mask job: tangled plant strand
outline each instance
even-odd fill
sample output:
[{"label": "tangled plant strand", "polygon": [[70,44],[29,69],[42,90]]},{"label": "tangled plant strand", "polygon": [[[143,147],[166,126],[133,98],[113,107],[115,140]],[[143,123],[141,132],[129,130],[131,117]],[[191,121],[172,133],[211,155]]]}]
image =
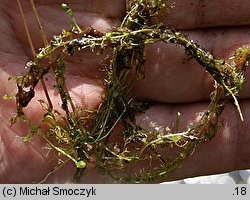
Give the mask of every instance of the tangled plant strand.
[{"label": "tangled plant strand", "polygon": [[[66,156],[65,162],[72,159],[78,169],[74,177],[77,181],[82,177],[88,163],[94,161],[103,173],[110,175],[118,182],[151,182],[158,179],[179,167],[183,160],[190,155],[199,144],[211,139],[216,133],[222,112],[227,104],[229,97],[233,98],[242,120],[243,118],[237,98],[244,81],[244,73],[250,62],[250,48],[246,47],[239,48],[231,59],[230,63],[215,59],[210,53],[203,50],[195,42],[191,41],[180,33],[158,22],[156,17],[163,10],[172,7],[159,0],[129,0],[127,4],[127,14],[119,27],[114,31],[103,33],[90,27],[83,29],[75,21],[72,10],[65,4],[61,6],[71,16],[73,25],[72,29],[55,36],[47,46],[43,47],[34,60],[27,64],[29,71],[15,78],[18,90],[16,97],[17,114],[13,119],[13,123],[20,119],[27,123],[31,129],[31,134],[24,138],[28,141],[33,134],[39,134],[58,154]],[[144,54],[145,46],[157,42],[169,43],[183,47],[188,55],[199,63],[213,78],[215,82],[210,104],[198,122],[188,126],[186,131],[182,132],[178,130],[178,115],[175,127],[162,133],[146,129],[136,122],[135,113],[142,113],[151,106],[149,102],[137,103],[131,93],[135,82],[144,79],[146,75],[144,65],[146,61]],[[87,48],[94,53],[110,52],[106,64],[102,69],[106,74],[105,85],[107,89],[102,98],[102,102],[97,110],[90,111],[75,106],[69,94],[66,83],[67,76],[65,71],[67,67],[63,59]],[[48,73],[52,74],[56,81],[55,85],[60,95],[63,113],[56,110],[44,101],[40,101],[45,113],[43,120],[50,129],[46,132],[38,125],[30,121],[22,109],[28,106],[31,100],[35,95],[35,89],[40,80]],[[120,134],[123,139],[122,143],[113,143],[109,139],[118,123],[122,128]],[[166,159],[164,155],[158,154],[158,147],[179,150]],[[146,162],[149,167],[136,172],[131,171],[130,164]],[[131,81],[131,71],[134,76]],[[120,172],[127,172],[125,176]],[[51,142],[56,140],[56,144]]]}]

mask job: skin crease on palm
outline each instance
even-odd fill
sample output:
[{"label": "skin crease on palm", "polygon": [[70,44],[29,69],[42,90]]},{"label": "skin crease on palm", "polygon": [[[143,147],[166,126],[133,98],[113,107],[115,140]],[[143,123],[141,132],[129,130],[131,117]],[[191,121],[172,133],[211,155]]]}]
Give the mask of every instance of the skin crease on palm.
[{"label": "skin crease on palm", "polygon": [[[177,112],[181,112],[181,120],[180,129],[184,131],[187,124],[197,119],[197,113],[202,112],[207,106],[209,102],[209,96],[213,88],[213,79],[196,62],[186,56],[183,48],[159,43],[148,45],[145,52],[147,73],[146,79],[137,83],[133,93],[138,100],[149,100],[157,102],[145,114],[138,116],[137,121],[146,126],[151,120],[162,126],[170,125],[175,121]],[[164,23],[184,32],[191,39],[198,42],[204,48],[217,57],[227,59],[232,56],[235,49],[243,45],[250,45],[250,1],[240,0],[176,0],[174,9],[161,14],[160,19]],[[241,122],[236,109],[233,103],[227,106],[222,116],[223,124],[219,129],[216,136],[213,140],[199,146],[194,153],[183,164],[181,168],[175,171],[162,181],[174,180],[189,177],[225,172],[234,170],[250,168],[250,113],[250,69],[246,73],[246,82],[240,96],[240,103],[245,121]],[[41,181],[52,169],[56,164],[53,154],[48,151],[44,142],[38,137],[34,136],[29,143],[24,143],[21,137],[28,131],[27,127],[21,123],[10,126],[9,119],[15,111],[15,102],[0,100],[0,183],[31,183]],[[25,63],[33,58],[29,46],[21,17],[16,1],[0,0],[0,71],[0,96],[7,94],[15,94],[16,90],[15,84],[8,80],[8,76],[20,74],[25,71]],[[69,91],[75,103],[86,108],[93,109],[100,105],[100,94],[103,90],[102,81],[103,75],[99,69],[99,61],[102,57],[97,57],[88,52],[77,53],[73,58],[67,58],[68,70],[67,79]],[[103,32],[110,30],[117,26],[125,14],[125,0],[104,0],[100,1],[82,0],[64,1],[70,3],[78,23],[84,27],[91,26]],[[62,29],[69,29],[70,21],[68,15],[58,7],[61,1],[55,0],[41,0],[35,2],[48,38],[60,33]],[[28,0],[23,0],[22,3],[30,32],[36,50],[43,46],[39,29]],[[24,111],[35,121],[41,120],[42,111],[37,101],[45,98],[40,84],[36,91],[36,97]],[[47,182],[65,183],[71,181],[74,173],[73,164],[69,163],[50,177]],[[112,180],[102,176],[96,170],[89,167],[86,176],[83,181],[89,183],[106,183]],[[46,82],[48,90],[54,105],[60,105],[58,94],[53,88],[53,80],[51,76],[47,76]]]}]

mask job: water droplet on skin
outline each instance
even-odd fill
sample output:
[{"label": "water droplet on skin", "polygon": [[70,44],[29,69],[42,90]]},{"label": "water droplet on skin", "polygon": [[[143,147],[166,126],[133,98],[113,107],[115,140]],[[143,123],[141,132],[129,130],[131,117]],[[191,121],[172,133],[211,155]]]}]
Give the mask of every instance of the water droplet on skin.
[{"label": "water droplet on skin", "polygon": [[78,34],[76,35],[80,34],[80,31],[78,29],[74,28],[73,28],[72,32],[75,34]]},{"label": "water droplet on skin", "polygon": [[211,60],[213,59],[213,57],[211,53],[207,52],[206,55],[207,58]]},{"label": "water droplet on skin", "polygon": [[236,66],[236,62],[234,61],[233,60],[230,64],[232,65],[230,66]]},{"label": "water droplet on skin", "polygon": [[166,133],[167,132],[171,132],[171,130],[167,125],[165,128]]},{"label": "water droplet on skin", "polygon": [[29,68],[33,65],[35,64],[31,61],[30,61],[26,63],[25,69],[28,68]]},{"label": "water droplet on skin", "polygon": [[245,64],[245,66],[249,66],[249,61],[246,61]]},{"label": "water droplet on skin", "polygon": [[53,36],[54,40],[59,40],[59,36],[57,35],[55,35]]},{"label": "water droplet on skin", "polygon": [[24,92],[28,92],[32,89],[29,87],[24,87],[23,90]]},{"label": "water droplet on skin", "polygon": [[88,39],[84,38],[79,38],[81,39],[77,39],[77,42],[79,46],[84,46],[89,44],[89,43]]},{"label": "water droplet on skin", "polygon": [[174,33],[177,35],[175,36],[180,36],[182,34],[179,32]]}]

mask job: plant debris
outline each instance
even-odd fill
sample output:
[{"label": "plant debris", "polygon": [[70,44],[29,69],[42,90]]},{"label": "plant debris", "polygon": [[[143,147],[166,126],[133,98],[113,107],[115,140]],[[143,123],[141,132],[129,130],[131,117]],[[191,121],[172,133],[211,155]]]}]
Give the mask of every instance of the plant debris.
[{"label": "plant debris", "polygon": [[[228,98],[232,96],[242,121],[243,117],[237,98],[244,82],[244,73],[250,62],[250,47],[242,47],[237,50],[229,63],[215,58],[208,52],[179,32],[159,22],[156,18],[162,10],[170,9],[171,5],[161,0],[128,0],[127,5],[127,13],[119,27],[114,31],[103,33],[91,27],[83,29],[77,24],[72,11],[66,4],[62,4],[62,8],[68,13],[72,20],[72,28],[68,30],[63,30],[61,34],[56,35],[35,57],[33,61],[27,62],[28,72],[14,78],[17,84],[18,91],[15,97],[16,101],[17,112],[12,121],[22,120],[30,126],[31,132],[24,140],[28,141],[34,134],[40,135],[57,154],[66,156],[63,163],[70,160],[74,162],[77,169],[75,176],[75,181],[79,181],[84,176],[84,172],[89,162],[93,160],[102,173],[112,176],[116,182],[137,183],[152,182],[166,175],[180,166],[182,162],[192,153],[199,144],[209,140],[215,136],[220,120],[220,116],[228,102]],[[180,113],[177,113],[176,125],[163,131],[147,130],[135,121],[135,113],[142,113],[151,106],[148,102],[138,103],[131,94],[134,84],[147,76],[144,64],[147,60],[144,56],[144,50],[147,45],[156,42],[162,42],[184,47],[186,53],[200,64],[214,79],[214,90],[211,95],[211,102],[199,121],[188,126],[185,132],[179,131],[178,126],[180,119]],[[106,91],[102,98],[102,102],[97,110],[90,111],[83,108],[76,107],[69,94],[65,80],[67,79],[65,57],[86,49],[95,53],[109,52],[106,66],[101,66],[106,75],[105,83]],[[37,85],[48,72],[55,77],[55,85],[60,95],[62,112],[55,110],[51,102],[39,101],[44,111],[44,121],[50,129],[46,131],[30,120],[22,109],[27,106],[35,95],[35,89]],[[118,123],[121,128],[120,135],[123,141],[118,143],[111,142],[109,138]],[[147,163],[148,168],[134,172],[128,167],[135,163],[142,162]],[[167,159],[158,152],[158,148],[176,149]],[[134,74],[132,80],[130,74]]]}]

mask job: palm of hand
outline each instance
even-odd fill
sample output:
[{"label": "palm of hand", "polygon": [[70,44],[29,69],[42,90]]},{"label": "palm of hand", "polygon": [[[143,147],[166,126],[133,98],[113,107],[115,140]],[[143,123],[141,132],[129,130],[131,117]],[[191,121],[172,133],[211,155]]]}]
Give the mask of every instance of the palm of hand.
[{"label": "palm of hand", "polygon": [[[147,99],[159,102],[146,112],[146,116],[150,116],[150,120],[157,121],[159,125],[171,124],[174,120],[177,112],[183,112],[181,128],[184,128],[186,124],[195,118],[195,113],[203,110],[206,106],[206,102],[196,103],[197,102],[209,100],[209,94],[212,88],[212,80],[194,61],[187,59],[182,49],[159,44],[155,44],[146,49],[146,64],[148,68],[148,75],[145,80],[137,84],[134,93],[138,99],[142,100]],[[21,136],[29,129],[22,124],[17,124],[10,127],[9,123],[9,119],[11,115],[15,110],[14,102],[1,100],[0,108],[1,112],[1,129],[0,127],[1,149],[0,153],[1,168],[0,172],[1,182],[27,182],[40,181],[51,169],[55,164],[51,159],[51,155],[47,157],[47,151],[43,143],[39,138],[35,138],[29,143],[23,143]],[[22,24],[18,9],[15,5],[14,7],[1,13],[1,21],[2,25],[0,31],[2,32],[0,53],[1,67],[1,75],[0,80],[2,84],[0,91],[0,95],[9,94],[13,94],[15,90],[15,85],[6,79],[11,75],[16,75],[24,71],[24,66],[32,57],[27,49],[29,49],[23,26],[16,26],[16,24]],[[99,61],[94,56],[86,52],[76,55],[77,58],[81,57],[81,59],[68,59],[69,70],[67,79],[73,100],[79,105],[88,108],[95,108],[100,102],[100,94],[103,89],[101,80],[102,74],[98,71]],[[215,162],[219,161],[226,154],[234,152],[234,156],[227,160],[222,159],[223,163],[228,167],[219,170],[229,170],[234,168],[243,166],[244,163],[232,163],[233,159],[237,162],[237,156],[239,152],[244,151],[244,147],[240,150],[236,143],[242,143],[241,138],[234,137],[235,127],[238,124],[237,119],[225,115],[224,118],[229,127],[219,130],[222,134],[212,143],[206,147],[200,149],[199,153],[192,158],[192,161],[198,161],[200,155],[208,157]],[[99,30],[104,31],[112,28],[113,24],[119,23],[119,19],[123,17],[124,10],[122,2],[115,1],[115,7],[113,3],[111,8],[104,7],[111,4],[104,1],[94,3],[90,1],[83,10],[76,11],[76,16],[81,25],[86,26],[91,25]],[[67,29],[69,22],[65,23],[67,16],[59,18],[54,17],[65,13],[56,7],[48,5],[44,4],[38,6],[43,21],[49,37],[60,32],[62,28]],[[223,31],[231,41],[237,35],[245,36],[238,43],[228,42],[228,48],[248,42],[245,33],[244,29],[231,30],[216,30],[218,35]],[[26,112],[36,120],[39,120],[39,113],[42,113],[36,101],[44,98],[42,91],[37,91],[37,96]],[[40,31],[35,28],[35,18],[29,17],[28,23],[36,49],[42,46],[42,42],[38,33]],[[53,89],[51,77],[47,77],[48,79],[49,91],[55,104],[60,104],[58,96]],[[188,174],[195,174],[193,167],[190,167],[192,162],[187,162],[185,167],[189,170],[177,172],[176,177],[184,176]],[[62,178],[57,172],[51,179],[65,182],[67,180],[71,178],[72,173],[69,169]],[[225,146],[220,149],[221,154],[217,155],[208,154],[218,141]],[[194,39],[200,39],[203,31],[189,31]],[[213,53],[228,56],[231,52],[224,53],[222,49],[216,47]],[[198,173],[205,173],[214,168],[210,163]],[[245,115],[249,112],[247,99],[242,105],[244,109]],[[247,130],[248,124],[247,118],[243,126],[237,130]],[[212,37],[212,30],[211,33],[207,33],[207,37],[217,42],[218,37]],[[179,103],[179,102],[187,104],[170,106],[168,103]],[[10,6],[6,3],[0,8],[3,10]],[[209,41],[200,41],[209,48]],[[249,94],[243,92],[242,96],[246,99]],[[31,15],[31,9],[26,13],[27,17]],[[234,107],[231,107],[226,111],[231,113]],[[142,119],[145,116],[141,116],[138,120]],[[232,148],[225,148],[232,145]],[[72,7],[74,11],[74,3]],[[245,140],[244,144],[248,144]],[[112,12],[107,13],[107,10]],[[245,134],[244,131],[239,131]]]}]

